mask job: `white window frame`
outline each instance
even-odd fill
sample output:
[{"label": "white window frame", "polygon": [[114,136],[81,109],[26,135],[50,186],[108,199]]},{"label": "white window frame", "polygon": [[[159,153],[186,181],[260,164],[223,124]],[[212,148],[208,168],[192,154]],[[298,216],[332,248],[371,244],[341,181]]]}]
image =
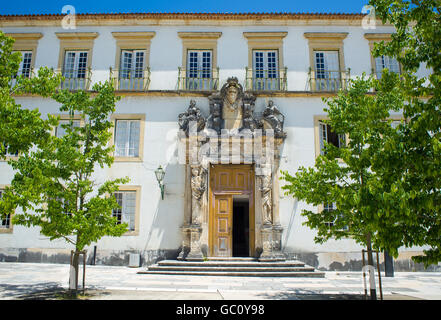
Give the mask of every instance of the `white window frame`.
[{"label": "white window frame", "polygon": [[186,89],[191,90],[211,90],[213,86],[212,87],[213,69],[213,50],[195,49],[187,50],[186,82]]},{"label": "white window frame", "polygon": [[280,86],[279,81],[279,56],[278,58],[279,50],[268,49],[264,50],[258,49],[253,49],[252,52],[253,62],[253,90],[278,90]]},{"label": "white window frame", "polygon": [[[315,66],[316,78],[321,79],[333,79],[340,78],[340,71],[339,54],[339,50],[314,50],[314,58]],[[330,61],[334,66],[335,64],[336,68],[330,68]],[[322,59],[322,62],[319,62],[318,59]],[[323,67],[319,67],[319,65],[323,65]],[[317,56],[321,55],[321,57]]]},{"label": "white window frame", "polygon": [[[17,74],[14,78],[18,76],[22,76],[26,78],[30,78],[31,77],[32,65],[32,59],[33,51],[29,50],[22,50],[18,51],[12,51],[15,52],[20,52],[22,57]],[[25,67],[25,62],[27,66],[28,65],[29,66]]]},{"label": "white window frame", "polygon": [[[121,90],[144,90],[144,83],[146,67],[146,57],[147,53],[146,50],[130,49],[121,49],[119,69],[118,75],[119,79],[118,84],[119,82],[118,89]],[[143,60],[137,60],[141,58]]]},{"label": "white window frame", "polygon": [[[320,151],[320,155],[324,155],[324,144],[325,140],[329,145],[328,136],[328,125],[330,128],[330,125],[323,122],[323,120],[318,120],[319,124],[319,135]],[[346,135],[344,134],[338,134],[338,148],[343,148],[346,144]]]},{"label": "white window frame", "polygon": [[[12,231],[12,225],[11,221],[12,217],[11,214],[9,214],[5,217],[7,218],[0,217],[0,232],[8,232]],[[3,197],[4,189],[2,188],[0,188],[0,199]]]},{"label": "white window frame", "polygon": [[88,66],[89,52],[85,50],[66,50],[63,64],[62,73],[65,78],[64,82],[63,87],[71,90],[84,89],[86,88],[86,83],[88,75]]},{"label": "white window frame", "polygon": [[[65,78],[69,78],[86,79],[87,75],[88,58],[88,51],[78,50],[65,50],[65,57],[63,67],[63,75]],[[72,66],[68,66],[72,61],[69,61],[69,58],[73,55],[73,62]]]},{"label": "white window frame", "polygon": [[[68,119],[60,119],[57,127],[55,127],[54,135],[59,138],[61,138],[66,134],[66,130],[60,126],[63,124],[69,124],[71,120],[72,122],[72,126],[75,127],[80,127],[81,125],[81,120],[77,119],[70,120]],[[60,133],[61,130],[61,135]]]},{"label": "white window frame", "polygon": [[[114,135],[115,137],[114,142],[115,140],[115,157],[131,157],[136,158],[140,157],[140,150],[139,146],[141,138],[141,119],[115,119],[115,131]],[[124,142],[124,147],[119,146],[118,139],[122,138],[119,136],[120,132],[118,131],[120,127],[118,125],[122,123],[126,123],[126,130]],[[132,123],[138,123],[137,130],[137,135],[133,136],[134,141],[132,141]],[[135,152],[131,153],[132,148]]]},{"label": "white window frame", "polygon": [[396,58],[387,56],[385,55],[381,55],[383,56],[375,57],[374,59],[376,74],[377,79],[381,79],[383,69],[387,68],[390,71],[399,74],[401,74],[401,70],[400,65]]}]

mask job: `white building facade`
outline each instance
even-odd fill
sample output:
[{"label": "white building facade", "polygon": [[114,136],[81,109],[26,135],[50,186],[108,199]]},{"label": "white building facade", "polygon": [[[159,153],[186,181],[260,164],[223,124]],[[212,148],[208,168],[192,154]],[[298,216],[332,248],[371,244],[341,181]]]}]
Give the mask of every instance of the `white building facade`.
[{"label": "white building facade", "polygon": [[[116,196],[122,207],[115,215],[130,225],[127,233],[119,238],[105,237],[88,247],[88,259],[95,259],[97,264],[127,265],[130,254],[140,254],[144,266],[165,258],[171,259],[220,255],[262,257],[269,250],[272,255],[296,258],[321,270],[361,270],[361,248],[351,239],[314,244],[315,232],[302,224],[305,220],[301,213],[308,205],[284,194],[281,188],[284,182],[278,180],[280,169],[294,174],[300,166],[313,166],[323,141],[338,143],[338,138],[319,121],[326,118],[324,97],[331,97],[353,77],[380,72],[384,66],[399,73],[399,63],[387,57],[373,58],[371,52],[374,41],[387,40],[395,29],[378,23],[375,29],[365,29],[362,25],[364,15],[351,14],[85,14],[76,16],[74,29],[63,29],[62,15],[0,16],[0,30],[16,39],[14,50],[22,51],[24,59],[20,70],[24,75],[45,66],[59,70],[67,78],[63,86],[72,89],[90,89],[93,83],[113,79],[117,94],[122,96],[112,117],[115,123],[112,141],[116,148],[114,166],[96,171],[96,182],[127,176],[131,179]],[[208,127],[217,99],[224,99],[221,90],[232,84],[238,91],[243,103],[252,105],[256,120],[264,128],[276,129],[262,115],[270,104],[283,114],[283,135],[275,136],[277,170],[272,173],[270,191],[270,229],[266,229],[263,180],[256,177],[256,163],[245,164],[243,160],[223,162],[217,167],[209,161],[203,165],[205,186],[197,200],[192,178],[200,177],[202,173],[193,173],[194,165],[187,161],[179,161],[179,145],[189,139],[178,134],[193,107],[197,109]],[[51,241],[40,234],[38,229],[12,225],[11,221],[3,221],[0,231],[0,261],[49,262],[69,262],[71,248],[63,241]],[[244,192],[218,190],[212,185],[216,168],[232,172],[237,168],[245,168],[252,177]],[[34,96],[15,96],[16,101],[26,107],[38,108],[44,117],[48,114],[59,114],[57,102]],[[224,229],[240,229],[246,239],[230,230],[225,239],[241,250],[221,241],[220,220],[215,221],[217,199],[225,200],[228,206],[234,206]],[[403,249],[395,263],[396,270],[410,270],[423,268],[410,261],[410,257],[423,248]],[[13,171],[5,161],[0,161],[0,188],[9,184],[13,177]],[[244,115],[228,120],[223,112],[223,130],[244,126]],[[154,172],[160,165],[165,169],[163,200]],[[246,213],[242,223],[237,226],[234,211]],[[227,246],[227,251],[222,254],[222,246]],[[195,219],[196,205],[200,211]]]}]

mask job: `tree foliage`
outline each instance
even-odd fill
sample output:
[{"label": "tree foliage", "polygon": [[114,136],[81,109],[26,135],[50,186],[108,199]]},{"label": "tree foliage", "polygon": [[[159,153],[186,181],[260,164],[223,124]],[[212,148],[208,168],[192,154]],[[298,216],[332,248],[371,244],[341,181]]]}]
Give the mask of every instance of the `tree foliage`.
[{"label": "tree foliage", "polygon": [[[377,187],[388,199],[396,199],[387,203],[383,210],[387,212],[394,209],[395,204],[400,204],[399,208],[408,215],[398,215],[395,224],[404,225],[400,232],[391,235],[389,240],[396,246],[428,245],[430,249],[424,251],[425,255],[414,257],[414,261],[421,262],[427,265],[441,261],[441,100],[441,0],[418,0],[409,1],[371,0],[370,3],[376,8],[376,13],[383,21],[395,25],[396,33],[392,35],[392,42],[376,44],[375,55],[385,54],[396,57],[402,68],[401,80],[397,85],[403,96],[403,114],[408,121],[398,128],[397,134],[390,138],[382,155],[376,159],[374,169],[381,178]],[[428,68],[429,74],[423,77],[416,72],[421,68]]]},{"label": "tree foliage", "polygon": [[[121,236],[127,229],[127,224],[118,224],[116,218],[112,216],[112,210],[119,207],[115,197],[110,196],[117,190],[119,185],[128,182],[127,177],[104,181],[96,181],[94,174],[99,167],[111,166],[113,162],[112,147],[108,146],[113,124],[109,119],[111,113],[115,112],[115,105],[119,98],[115,96],[113,86],[109,82],[94,84],[92,92],[61,90],[57,89],[62,78],[46,68],[40,69],[38,77],[24,78],[18,77],[16,83],[11,86],[11,78],[17,73],[20,56],[11,52],[12,40],[0,34],[1,55],[0,61],[1,87],[0,118],[8,120],[0,123],[0,131],[4,146],[20,151],[19,158],[7,160],[14,171],[14,177],[10,187],[6,187],[0,206],[1,213],[13,214],[13,224],[40,227],[41,233],[51,239],[63,239],[74,245],[77,252],[104,236]],[[59,124],[59,117],[48,115],[48,119],[43,119],[37,109],[28,110],[15,103],[13,94],[35,94],[54,99],[60,106],[59,111],[70,115],[69,123],[60,125],[66,131],[63,136],[54,136],[53,131]],[[81,115],[81,126],[75,126],[73,122],[73,115]]]},{"label": "tree foliage", "polygon": [[[323,242],[332,237],[338,238],[350,236],[360,243],[372,243],[375,248],[388,251],[396,258],[399,247],[430,246],[429,250],[424,250],[425,255],[412,258],[427,265],[441,261],[441,111],[441,33],[440,0],[411,1],[371,0],[376,13],[386,23],[391,23],[397,29],[390,42],[375,44],[374,56],[387,55],[397,59],[402,69],[399,77],[385,70],[380,80],[357,79],[351,82],[351,86],[347,92],[340,92],[336,98],[328,100],[329,123],[336,133],[347,134],[349,139],[347,147],[341,149],[328,145],[326,154],[318,157],[314,168],[300,168],[293,177],[286,171],[282,177],[289,183],[283,187],[287,193],[316,206],[326,202],[336,202],[337,210],[318,213],[306,210],[303,214],[308,218],[306,225],[318,230],[316,241]],[[386,123],[391,111],[402,111],[405,120],[394,129]],[[422,68],[429,69],[428,76],[423,76],[417,72]],[[342,227],[349,225],[349,231],[342,231]],[[324,222],[336,221],[331,227]]]}]

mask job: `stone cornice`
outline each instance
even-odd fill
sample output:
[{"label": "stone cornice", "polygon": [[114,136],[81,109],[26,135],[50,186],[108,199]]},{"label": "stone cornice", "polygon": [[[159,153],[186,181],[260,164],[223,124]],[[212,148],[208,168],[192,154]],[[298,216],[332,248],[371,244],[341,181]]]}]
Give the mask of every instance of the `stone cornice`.
[{"label": "stone cornice", "polygon": [[342,40],[346,38],[348,34],[348,32],[338,32],[334,33],[326,32],[304,32],[304,37],[310,40],[316,40],[314,39],[321,40],[329,39],[336,40]]},{"label": "stone cornice", "polygon": [[98,36],[98,32],[57,32],[55,33],[58,39],[63,40],[93,40]]},{"label": "stone cornice", "polygon": [[[85,13],[85,14],[75,14],[75,23],[79,26],[115,26],[148,25],[215,25],[222,26],[226,24],[231,25],[244,25],[248,26],[257,25],[322,25],[361,26],[362,19],[367,15],[363,14],[327,13]],[[35,15],[0,15],[0,27],[61,26],[61,22],[66,15],[64,14],[39,14]],[[377,25],[382,25],[381,20],[377,19]]]},{"label": "stone cornice", "polygon": [[13,38],[16,40],[38,40],[43,37],[43,34],[41,33],[6,33],[5,35]]},{"label": "stone cornice", "polygon": [[140,40],[147,39],[149,40],[154,37],[156,33],[154,32],[112,32],[112,36],[116,39],[127,40]]},{"label": "stone cornice", "polygon": [[196,39],[211,40],[215,40],[219,38],[222,34],[222,32],[178,32],[178,36],[183,39]]}]

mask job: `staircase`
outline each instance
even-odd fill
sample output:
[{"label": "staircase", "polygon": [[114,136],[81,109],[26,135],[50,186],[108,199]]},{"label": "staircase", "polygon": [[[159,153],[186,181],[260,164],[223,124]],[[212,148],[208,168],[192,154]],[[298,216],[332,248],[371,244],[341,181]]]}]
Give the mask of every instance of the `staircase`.
[{"label": "staircase", "polygon": [[254,258],[208,258],[207,261],[189,261],[167,260],[160,261],[156,264],[148,267],[146,271],[140,271],[139,274],[157,274],[180,275],[220,276],[237,276],[260,277],[309,277],[324,278],[324,272],[318,272],[312,267],[306,265],[302,262],[294,260],[287,261],[261,262]]}]

